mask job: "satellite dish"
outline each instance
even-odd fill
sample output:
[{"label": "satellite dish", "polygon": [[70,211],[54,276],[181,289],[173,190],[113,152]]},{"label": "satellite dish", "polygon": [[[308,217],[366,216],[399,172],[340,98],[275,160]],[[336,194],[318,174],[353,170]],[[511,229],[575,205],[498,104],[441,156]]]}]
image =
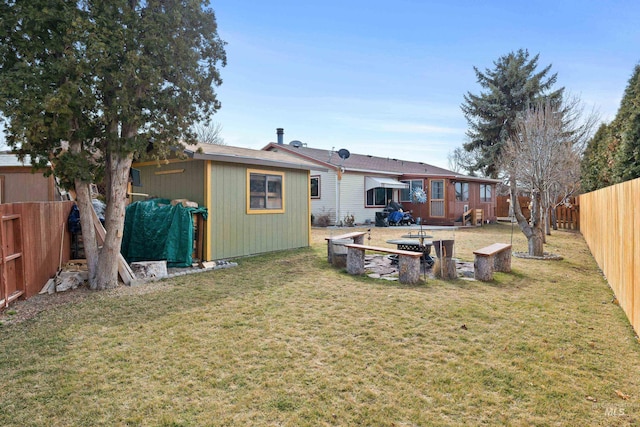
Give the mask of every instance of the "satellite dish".
[{"label": "satellite dish", "polygon": [[344,160],[348,159],[350,156],[350,152],[346,149],[340,149],[338,152],[339,157]]},{"label": "satellite dish", "polygon": [[289,144],[294,147],[297,148],[299,148],[303,146],[303,143],[301,141],[297,140],[292,140]]}]

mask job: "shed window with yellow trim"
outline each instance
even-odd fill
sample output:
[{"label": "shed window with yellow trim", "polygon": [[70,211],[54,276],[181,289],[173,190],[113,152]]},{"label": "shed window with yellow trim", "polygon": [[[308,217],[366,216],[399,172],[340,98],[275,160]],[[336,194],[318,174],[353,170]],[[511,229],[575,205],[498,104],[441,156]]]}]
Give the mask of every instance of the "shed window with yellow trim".
[{"label": "shed window with yellow trim", "polygon": [[247,196],[247,214],[276,213],[284,213],[284,173],[269,171],[254,170],[248,169],[247,174],[248,189]]}]

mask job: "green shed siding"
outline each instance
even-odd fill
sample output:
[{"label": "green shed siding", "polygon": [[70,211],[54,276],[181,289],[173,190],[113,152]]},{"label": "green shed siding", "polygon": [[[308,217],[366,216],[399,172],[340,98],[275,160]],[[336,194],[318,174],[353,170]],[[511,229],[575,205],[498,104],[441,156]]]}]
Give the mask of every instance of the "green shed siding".
[{"label": "green shed siding", "polygon": [[303,170],[284,170],[285,212],[270,214],[246,214],[247,169],[256,169],[282,172],[283,169],[260,167],[253,168],[246,165],[213,162],[211,174],[211,205],[209,214],[211,247],[211,259],[217,259],[249,255],[298,247],[309,246],[308,235],[309,210],[308,205],[308,172]]},{"label": "green shed siding", "polygon": [[[309,216],[308,171],[212,161],[209,190],[211,195],[208,216],[209,235],[205,237],[210,243],[209,260],[213,260],[237,257],[293,248],[309,246]],[[205,206],[205,177],[207,160],[186,160],[163,165],[150,164],[134,165],[140,171],[142,187],[134,187],[133,192],[149,194],[151,196],[170,199],[183,198],[196,202],[201,206]],[[247,169],[270,171],[284,174],[285,213],[247,214],[246,200],[247,192]],[[161,174],[155,173],[184,169],[181,173]],[[133,196],[134,201],[145,200],[144,196]]]},{"label": "green shed siding", "polygon": [[[142,166],[133,166],[140,171],[142,187],[133,187],[133,192],[147,194],[152,197],[156,196],[169,199],[187,199],[196,202],[200,206],[204,205],[204,161],[192,161],[187,160],[180,162],[173,162],[159,167],[155,164]],[[155,174],[163,171],[185,169],[183,173]],[[144,200],[147,197],[134,196],[134,201]]]}]

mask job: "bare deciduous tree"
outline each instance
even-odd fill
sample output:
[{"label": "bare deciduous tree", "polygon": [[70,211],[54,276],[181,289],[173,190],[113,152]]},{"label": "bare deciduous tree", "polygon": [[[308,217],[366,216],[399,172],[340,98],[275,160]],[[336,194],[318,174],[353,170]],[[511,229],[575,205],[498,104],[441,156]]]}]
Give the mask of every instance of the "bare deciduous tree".
[{"label": "bare deciduous tree", "polygon": [[448,154],[448,164],[449,170],[457,173],[468,172],[472,176],[476,176],[475,171],[473,171],[473,167],[479,160],[477,151],[467,151],[462,147],[458,147]]},{"label": "bare deciduous tree", "polygon": [[[519,117],[515,134],[509,139],[504,151],[503,168],[509,183],[511,201],[516,219],[523,233],[527,237],[529,256],[543,256],[544,235],[547,229],[549,211],[562,203],[578,189],[580,173],[580,157],[586,143],[598,119],[594,111],[586,115],[580,99],[575,96],[566,98],[560,103],[549,100],[538,102]],[[531,196],[531,216],[529,222],[524,216],[517,201],[518,191],[528,191]]]},{"label": "bare deciduous tree", "polygon": [[193,126],[193,131],[196,136],[197,141],[203,143],[219,145],[226,145],[222,136],[222,125],[217,122],[212,123],[199,123]]}]

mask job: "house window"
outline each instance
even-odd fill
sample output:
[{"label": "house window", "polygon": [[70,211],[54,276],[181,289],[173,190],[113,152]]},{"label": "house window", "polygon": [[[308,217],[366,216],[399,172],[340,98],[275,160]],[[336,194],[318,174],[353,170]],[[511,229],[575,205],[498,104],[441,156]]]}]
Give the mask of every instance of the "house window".
[{"label": "house window", "polygon": [[310,181],[310,195],[312,199],[319,199],[320,197],[320,176],[311,176]]},{"label": "house window", "polygon": [[400,202],[413,202],[412,197],[413,192],[418,189],[423,189],[423,180],[402,180],[403,183],[409,184],[409,188],[400,190]]},{"label": "house window", "polygon": [[469,199],[469,184],[464,182],[455,182],[455,187],[456,201],[468,201]]},{"label": "house window", "polygon": [[247,170],[248,181],[247,202],[247,214],[273,213],[284,213],[284,173],[269,171],[251,170]]},{"label": "house window", "polygon": [[430,196],[430,217],[445,217],[444,185],[444,180],[430,180],[430,188],[431,192]]},{"label": "house window", "polygon": [[442,180],[432,180],[431,183],[431,199],[439,200],[443,200],[444,198],[444,181]]},{"label": "house window", "polygon": [[490,184],[481,184],[480,187],[480,201],[483,202],[490,202],[492,199],[492,188]]},{"label": "house window", "polygon": [[378,187],[368,190],[366,194],[366,207],[382,207],[386,206],[388,200],[391,200],[393,197],[393,189],[389,188]]}]

